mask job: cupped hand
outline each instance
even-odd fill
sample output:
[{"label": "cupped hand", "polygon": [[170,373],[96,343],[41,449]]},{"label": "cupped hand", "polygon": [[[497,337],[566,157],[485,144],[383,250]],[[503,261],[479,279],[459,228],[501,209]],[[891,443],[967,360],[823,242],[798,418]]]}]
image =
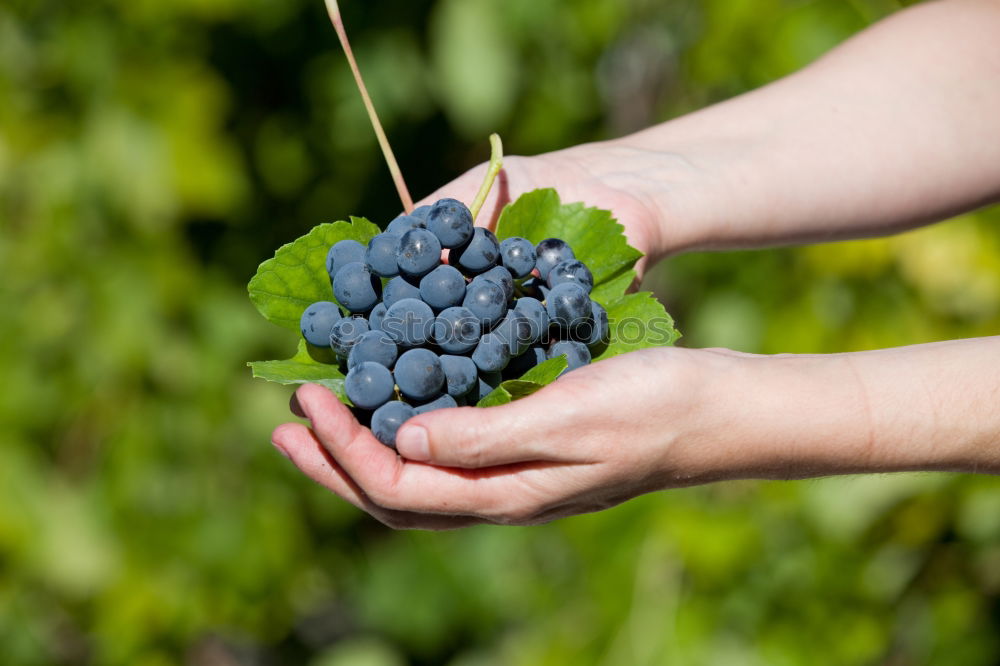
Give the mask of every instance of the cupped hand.
[{"label": "cupped hand", "polygon": [[[579,202],[609,210],[624,227],[629,244],[646,254],[635,267],[640,279],[650,259],[654,261],[674,248],[663,232],[663,213],[649,193],[649,184],[638,177],[640,163],[650,159],[649,153],[609,142],[584,145],[531,157],[511,156],[504,157],[504,165],[476,221],[478,225],[494,229],[502,208],[522,194],[538,188],[554,188],[564,203]],[[430,204],[441,198],[450,197],[468,203],[473,200],[483,180],[488,165],[482,163],[420,201],[416,205]]]},{"label": "cupped hand", "polygon": [[704,448],[689,437],[684,424],[697,423],[698,407],[709,402],[700,395],[712,370],[730,356],[696,349],[658,348],[632,352],[571,371],[533,395],[506,405],[487,408],[464,407],[441,410],[416,416],[402,425],[397,436],[398,453],[380,443],[328,389],[308,384],[297,390],[295,411],[311,421],[311,429],[301,424],[285,424],[275,429],[271,440],[303,473],[387,525],[398,528],[449,529],[480,523],[535,524],[570,515],[604,509],[651,490],[706,481],[713,474],[703,461]]}]

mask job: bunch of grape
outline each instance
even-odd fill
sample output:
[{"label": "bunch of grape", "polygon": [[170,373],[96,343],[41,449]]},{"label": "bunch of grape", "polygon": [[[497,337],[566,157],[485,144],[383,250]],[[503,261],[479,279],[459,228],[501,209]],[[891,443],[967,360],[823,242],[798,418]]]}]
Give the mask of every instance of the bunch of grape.
[{"label": "bunch of grape", "polygon": [[[354,240],[340,240],[329,249],[326,264],[337,303],[322,300],[307,307],[301,318],[301,333],[310,345],[331,347],[340,363],[346,365],[345,393],[379,441],[393,448],[398,427],[409,418],[424,411],[475,403],[508,378],[517,378],[542,361],[565,354],[569,370],[585,365],[606,344],[609,332],[607,311],[590,297],[593,275],[564,241],[550,237],[536,246],[520,236],[499,241],[487,228],[475,227],[469,208],[455,199],[443,199],[395,219],[365,246]],[[441,261],[443,249],[448,249],[447,264]]]}]

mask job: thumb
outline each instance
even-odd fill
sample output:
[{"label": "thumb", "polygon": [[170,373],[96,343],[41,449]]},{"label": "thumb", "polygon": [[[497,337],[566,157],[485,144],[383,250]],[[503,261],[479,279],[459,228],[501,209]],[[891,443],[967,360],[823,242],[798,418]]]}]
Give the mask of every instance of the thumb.
[{"label": "thumb", "polygon": [[523,462],[553,460],[551,453],[545,450],[550,439],[547,434],[551,427],[559,422],[547,400],[532,397],[500,406],[484,408],[468,407],[438,410],[417,416],[405,422],[397,432],[396,445],[398,453],[408,460],[453,467],[477,468]]}]

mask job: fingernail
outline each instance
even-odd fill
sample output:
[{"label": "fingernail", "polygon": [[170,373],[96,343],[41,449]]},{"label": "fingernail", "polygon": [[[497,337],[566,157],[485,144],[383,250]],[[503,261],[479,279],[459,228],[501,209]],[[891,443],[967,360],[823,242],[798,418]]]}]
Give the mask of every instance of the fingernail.
[{"label": "fingernail", "polygon": [[307,418],[306,414],[302,408],[296,393],[293,393],[290,399],[289,404],[289,408],[292,413],[297,416],[301,418]]},{"label": "fingernail", "polygon": [[415,461],[426,461],[430,459],[428,438],[427,431],[422,427],[415,425],[402,427],[397,435],[396,442],[397,452],[403,457]]},{"label": "fingernail", "polygon": [[272,444],[277,450],[282,455],[287,459],[291,460],[291,458],[287,451],[279,444],[272,440]]}]

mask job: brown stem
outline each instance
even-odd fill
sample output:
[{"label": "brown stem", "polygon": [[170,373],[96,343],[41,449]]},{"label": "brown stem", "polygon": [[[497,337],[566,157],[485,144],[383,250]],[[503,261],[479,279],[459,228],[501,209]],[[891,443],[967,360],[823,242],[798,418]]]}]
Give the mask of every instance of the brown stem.
[{"label": "brown stem", "polygon": [[405,212],[410,213],[414,209],[413,202],[393,153],[362,78],[347,37],[341,16],[337,0],[325,0],[329,16],[344,51],[360,93],[372,126],[377,138],[401,201]]}]

